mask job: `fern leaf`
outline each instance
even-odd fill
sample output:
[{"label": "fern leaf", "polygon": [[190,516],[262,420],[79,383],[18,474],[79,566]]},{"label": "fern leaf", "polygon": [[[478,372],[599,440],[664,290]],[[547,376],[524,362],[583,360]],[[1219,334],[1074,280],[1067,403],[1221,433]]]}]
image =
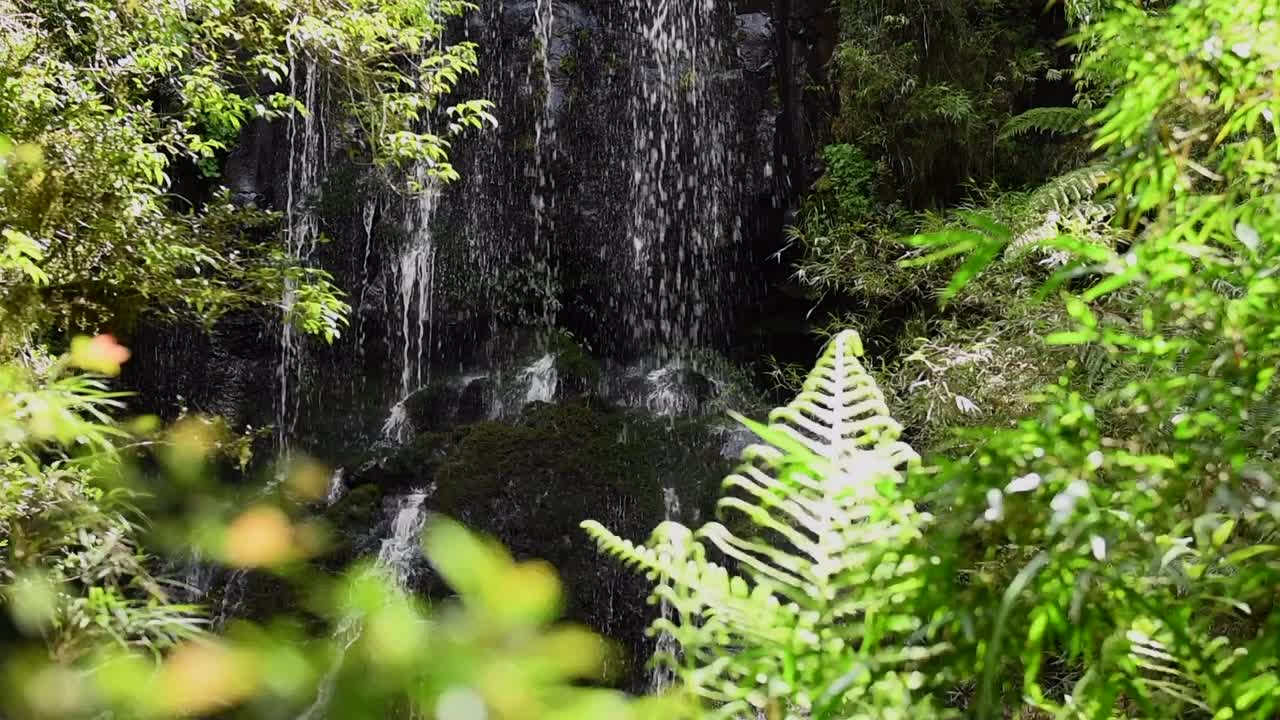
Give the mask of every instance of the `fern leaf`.
[{"label": "fern leaf", "polygon": [[1092,164],[1066,173],[1049,181],[1031,194],[1029,202],[1032,209],[1045,212],[1056,211],[1062,214],[1068,213],[1075,207],[1089,201],[1097,194],[1098,190],[1109,182],[1111,177],[1109,166],[1104,164]]},{"label": "fern leaf", "polygon": [[1078,132],[1086,126],[1091,115],[1091,111],[1071,106],[1061,107],[1039,107],[1030,109],[1010,119],[1001,130],[999,138],[1005,140],[1013,138],[1032,132],[1045,132],[1063,134]]},{"label": "fern leaf", "polygon": [[[677,611],[655,622],[650,632],[666,632],[678,642],[679,657],[665,656],[657,661],[676,668],[687,690],[717,707],[717,717],[752,717],[762,708],[776,706],[801,715],[833,697],[856,705],[878,681],[899,681],[896,672],[916,659],[946,651],[942,645],[902,654],[892,644],[894,637],[919,630],[919,621],[903,608],[926,590],[920,570],[926,565],[913,551],[927,517],[897,495],[903,472],[920,462],[917,453],[899,439],[902,427],[891,415],[882,392],[859,360],[864,350],[857,334],[849,330],[833,338],[792,402],[771,412],[767,425],[738,417],[761,438],[742,453],[743,464],[724,480],[717,521],[692,532],[672,522],[662,523],[644,547],[619,538],[593,521],[583,525],[603,550],[658,580],[653,597]],[[851,682],[844,669],[862,664],[877,657],[876,669]],[[910,716],[923,718],[935,714],[924,699]],[[711,561],[711,550],[728,561],[723,564]]]},{"label": "fern leaf", "polygon": [[1028,199],[1028,208],[1041,219],[1039,223],[1018,233],[1005,249],[1005,257],[1016,256],[1031,248],[1056,238],[1059,234],[1062,222],[1073,218],[1077,225],[1104,227],[1112,214],[1110,207],[1096,203],[1094,199],[1099,189],[1109,182],[1110,176],[1106,165],[1096,164],[1074,170],[1054,178],[1033,192]]}]

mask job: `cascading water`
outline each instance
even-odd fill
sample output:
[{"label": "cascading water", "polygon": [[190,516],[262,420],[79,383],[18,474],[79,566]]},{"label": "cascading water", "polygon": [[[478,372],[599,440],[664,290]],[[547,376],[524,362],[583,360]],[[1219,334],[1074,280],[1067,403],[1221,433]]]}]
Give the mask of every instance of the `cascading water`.
[{"label": "cascading water", "polygon": [[[662,693],[673,685],[675,680],[674,671],[665,665],[656,665],[651,669],[647,689],[654,694]],[[663,488],[664,515],[666,520],[677,520],[680,516],[680,500],[674,488]],[[664,631],[659,635],[655,647],[655,654],[666,656],[674,656],[679,650],[679,644],[673,636]],[[674,610],[665,598],[660,605],[661,618],[672,620]]]},{"label": "cascading water", "polygon": [[[382,540],[375,567],[376,571],[385,572],[399,588],[404,588],[413,576],[415,563],[420,559],[420,538],[426,522],[426,502],[434,490],[434,486],[423,490],[410,492],[399,499],[394,508],[390,535]],[[320,684],[315,701],[296,720],[320,720],[325,717],[335,688],[338,673],[341,669],[346,653],[359,638],[363,629],[361,616],[349,615],[342,619],[333,636],[342,644],[333,667]]]},{"label": "cascading water", "polygon": [[724,321],[723,290],[731,281],[723,262],[726,248],[738,242],[737,194],[731,157],[733,147],[731,105],[716,95],[727,60],[718,25],[725,17],[717,0],[633,0],[629,5],[640,39],[633,46],[631,64],[637,75],[630,108],[632,126],[630,219],[626,232],[633,270],[626,316],[636,347],[667,353],[714,341]]},{"label": "cascading water", "polygon": [[[286,249],[290,257],[304,264],[309,264],[319,239],[319,219],[315,211],[326,152],[324,137],[325,87],[321,81],[319,66],[311,55],[301,58],[290,57],[290,94],[301,102],[306,111],[291,113],[288,125],[289,155],[285,194]],[[288,447],[302,401],[301,395],[307,383],[304,350],[300,334],[287,317],[296,299],[294,282],[286,280],[283,304],[287,316],[281,327],[280,357],[277,367],[278,395],[275,416],[277,445],[283,449]]]},{"label": "cascading water", "polygon": [[[730,270],[741,234],[739,212],[748,205],[742,171],[745,118],[776,112],[774,106],[743,109],[742,56],[735,55],[734,4],[726,0],[622,0],[612,3],[553,0],[483,0],[471,19],[450,26],[481,45],[481,75],[458,95],[493,99],[502,126],[490,136],[458,140],[450,152],[462,179],[453,184],[437,183],[417,169],[413,194],[386,187],[387,171],[374,171],[333,148],[324,126],[343,127],[337,95],[329,107],[323,65],[299,53],[289,87],[308,110],[288,121],[288,171],[276,173],[274,202],[287,216],[287,250],[296,260],[329,269],[353,306],[352,325],[332,349],[305,342],[291,326],[281,330],[273,409],[280,449],[307,451],[335,466],[347,465],[352,488],[363,485],[367,451],[390,452],[424,431],[517,417],[528,404],[595,395],[648,416],[694,416],[708,411],[709,380],[691,360],[697,348],[725,348],[734,282]],[[403,583],[410,575],[421,521],[426,493],[411,493],[389,510],[391,530],[379,549],[379,564]],[[622,598],[623,581],[603,571],[588,594],[617,633],[629,633],[640,615]],[[615,523],[657,516],[656,497],[608,508]],[[230,577],[219,618],[237,614],[247,585],[243,575]],[[344,495],[341,471],[334,474],[325,500],[342,510],[357,494]],[[550,329],[565,329],[587,358],[576,366]],[[679,500],[670,488],[664,496],[667,517],[679,515]]]},{"label": "cascading water", "polygon": [[362,246],[359,279],[359,294],[355,305],[356,341],[357,352],[364,356],[366,344],[366,305],[369,300],[369,292],[371,284],[370,263],[374,248],[374,223],[381,207],[381,199],[374,193],[362,203],[360,218],[360,228],[363,242]]},{"label": "cascading water", "polygon": [[391,526],[391,534],[381,544],[377,560],[377,566],[385,569],[399,587],[404,587],[413,574],[414,564],[420,557],[420,537],[426,521],[425,503],[435,488],[428,488],[425,490],[412,492],[404,496],[399,500]]},{"label": "cascading water", "polygon": [[535,402],[549,402],[554,401],[558,383],[558,374],[555,366],[556,356],[549,353],[544,355],[532,364],[520,371],[521,383],[527,387],[524,398],[525,404]]},{"label": "cascading water", "polygon": [[440,190],[436,181],[427,177],[424,169],[418,168],[416,183],[419,187],[411,201],[406,230],[408,243],[401,253],[396,271],[396,283],[399,297],[401,358],[400,397],[404,398],[429,379],[434,337],[435,276],[437,251],[432,225],[440,197]]},{"label": "cascading water", "polygon": [[534,134],[534,186],[530,201],[534,213],[532,246],[533,256],[537,258],[534,274],[540,276],[541,323],[548,328],[554,324],[555,292],[553,257],[550,245],[554,232],[553,222],[556,184],[554,173],[549,170],[556,158],[556,88],[552,87],[551,50],[555,39],[555,13],[553,0],[537,0],[534,18],[534,30],[538,56],[536,61],[530,68],[530,88],[534,86],[532,78],[534,66],[541,69],[540,80],[543,99],[542,106],[535,117]]},{"label": "cascading water", "polygon": [[407,398],[395,402],[381,428],[382,439],[391,443],[401,443],[407,440],[414,429],[408,418],[408,411],[405,403]]},{"label": "cascading water", "polygon": [[345,468],[339,467],[332,472],[325,495],[325,505],[331,506],[340,499],[346,490],[345,481]]}]

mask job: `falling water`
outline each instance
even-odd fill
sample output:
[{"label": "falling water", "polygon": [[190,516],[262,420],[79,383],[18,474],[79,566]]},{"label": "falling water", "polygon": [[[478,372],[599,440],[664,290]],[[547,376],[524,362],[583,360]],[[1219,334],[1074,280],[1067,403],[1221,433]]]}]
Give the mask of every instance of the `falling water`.
[{"label": "falling water", "polygon": [[377,560],[377,566],[386,570],[401,588],[412,578],[413,564],[420,556],[420,536],[426,520],[425,501],[430,495],[433,487],[423,491],[416,491],[408,494],[400,499],[391,527],[391,535],[382,541]]},{"label": "falling water", "polygon": [[[667,690],[674,682],[674,671],[666,665],[655,664],[651,669],[648,686],[649,691],[656,694]],[[678,496],[674,488],[667,487],[663,489],[665,520],[674,520],[680,517],[680,504]],[[676,639],[664,630],[658,637],[655,648],[655,654],[674,656],[679,650],[679,645]],[[672,620],[674,610],[668,601],[663,599],[660,607],[661,617],[667,620]]]},{"label": "falling water", "polygon": [[692,414],[698,409],[700,402],[679,380],[682,368],[677,366],[666,366],[651,371],[645,376],[648,389],[644,399],[644,407],[656,416],[663,417],[673,417]]},{"label": "falling water", "polygon": [[408,412],[405,404],[406,398],[395,403],[383,424],[381,430],[383,439],[393,444],[402,443],[409,439],[413,429],[408,417]]},{"label": "falling water", "polygon": [[[534,31],[538,54],[537,62],[531,67],[530,76],[534,65],[541,68],[541,91],[543,98],[540,112],[535,116],[534,135],[534,187],[530,201],[534,213],[532,247],[535,259],[535,274],[540,275],[540,293],[543,325],[549,327],[554,323],[554,308],[555,278],[550,240],[554,233],[553,215],[556,192],[554,173],[548,169],[556,158],[556,92],[552,80],[551,56],[552,45],[555,41],[555,18],[553,0],[538,0],[534,17]],[[529,83],[531,90],[534,85],[531,77]]]},{"label": "falling water", "polygon": [[[426,501],[434,490],[434,486],[412,492],[400,498],[396,506],[390,536],[383,539],[376,563],[376,569],[389,575],[399,588],[404,588],[413,575],[414,565],[420,556],[420,537],[426,521]],[[319,686],[315,701],[299,716],[297,720],[319,720],[324,718],[333,695],[338,674],[344,662],[346,653],[359,638],[363,628],[361,616],[355,614],[344,616],[334,634],[341,644],[335,663]]]},{"label": "falling water", "polygon": [[363,353],[365,348],[366,332],[365,324],[366,314],[366,305],[370,283],[370,261],[373,250],[374,222],[380,208],[380,198],[374,193],[361,206],[361,233],[363,241],[363,247],[361,255],[360,278],[360,291],[355,307],[357,327],[356,332],[356,346],[358,352]]},{"label": "falling water", "polygon": [[730,153],[732,134],[731,104],[715,95],[725,61],[725,48],[716,25],[720,18],[716,0],[634,0],[629,4],[641,39],[634,47],[630,65],[636,69],[638,85],[631,99],[632,134],[630,219],[627,231],[634,276],[630,309],[631,336],[639,347],[663,351],[678,350],[706,342],[718,328],[724,309],[712,305],[723,296],[719,291],[727,282],[720,259],[726,246],[737,241],[738,222],[734,206],[736,195]]},{"label": "falling water", "polygon": [[429,178],[423,168],[419,168],[416,178],[420,188],[413,197],[407,222],[408,245],[401,253],[396,271],[396,283],[400,303],[401,365],[400,397],[407,397],[412,390],[422,386],[429,377],[434,328],[435,274],[437,252],[431,225],[438,205],[440,190],[436,181]]},{"label": "falling water", "polygon": [[[315,208],[324,162],[324,112],[319,67],[309,54],[299,63],[297,58],[291,57],[289,70],[290,94],[301,102],[306,111],[295,111],[290,117],[288,125],[289,159],[285,192],[286,249],[290,258],[305,265],[311,260],[319,238],[319,221]],[[286,280],[283,301],[286,317],[281,330],[280,359],[277,369],[278,396],[276,411],[276,441],[281,448],[287,448],[301,402],[301,393],[306,384],[304,350],[299,333],[287,317],[297,297],[293,281]]]},{"label": "falling water", "polygon": [[344,477],[345,473],[344,468],[338,467],[331,475],[326,492],[325,503],[327,506],[331,506],[340,499],[346,490],[345,481]]},{"label": "falling water", "polygon": [[550,402],[554,400],[558,384],[558,373],[555,365],[556,359],[555,354],[547,353],[532,364],[520,371],[520,379],[527,388],[524,398],[526,404],[536,402]]}]

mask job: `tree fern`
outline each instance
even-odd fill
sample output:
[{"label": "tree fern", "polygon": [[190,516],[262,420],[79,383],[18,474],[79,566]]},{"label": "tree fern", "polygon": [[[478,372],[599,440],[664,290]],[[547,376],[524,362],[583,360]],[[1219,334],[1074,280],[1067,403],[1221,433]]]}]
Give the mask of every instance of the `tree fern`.
[{"label": "tree fern", "polygon": [[898,493],[903,470],[919,462],[916,452],[898,439],[901,427],[890,415],[882,393],[858,360],[862,349],[858,334],[846,330],[831,342],[793,402],[772,412],[767,426],[737,417],[765,441],[744,450],[742,466],[724,480],[719,519],[693,531],[671,521],[658,526],[647,545],[634,545],[590,520],[583,525],[605,551],[657,581],[652,600],[667,602],[674,612],[654,622],[651,632],[668,633],[677,641],[680,655],[654,658],[675,668],[685,689],[711,707],[711,717],[755,717],[764,710],[772,717],[934,717],[942,714],[920,688],[935,679],[918,671],[919,664],[946,648],[921,642],[927,635],[914,609],[926,586],[922,570],[928,562],[914,552],[929,517]]},{"label": "tree fern", "polygon": [[1061,134],[1068,134],[1080,131],[1085,127],[1092,111],[1072,106],[1040,107],[1030,109],[1010,119],[1001,130],[1000,139],[1010,139],[1032,132],[1045,132]]}]

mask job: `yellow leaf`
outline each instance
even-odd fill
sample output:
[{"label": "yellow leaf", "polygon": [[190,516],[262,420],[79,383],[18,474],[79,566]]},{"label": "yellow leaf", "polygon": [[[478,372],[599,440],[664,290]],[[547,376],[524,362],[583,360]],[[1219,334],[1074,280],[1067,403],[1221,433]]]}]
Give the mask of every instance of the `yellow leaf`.
[{"label": "yellow leaf", "polygon": [[302,458],[295,461],[290,465],[286,481],[286,485],[293,495],[307,501],[324,499],[332,473],[324,466],[308,458]]},{"label": "yellow leaf", "polygon": [[156,678],[154,685],[156,703],[163,712],[182,715],[204,714],[232,705],[248,696],[254,690],[256,674],[252,667],[251,658],[219,642],[202,641],[183,644],[164,662]]},{"label": "yellow leaf", "polygon": [[294,529],[284,512],[274,506],[259,505],[244,512],[231,523],[226,532],[223,552],[225,561],[232,566],[243,567],[260,567],[274,565],[293,559],[296,555],[294,541]]},{"label": "yellow leaf", "polygon": [[92,372],[110,376],[119,375],[121,365],[129,359],[130,351],[118,343],[111,334],[100,334],[92,338],[81,336],[74,338],[71,345],[70,362],[73,366]]}]

